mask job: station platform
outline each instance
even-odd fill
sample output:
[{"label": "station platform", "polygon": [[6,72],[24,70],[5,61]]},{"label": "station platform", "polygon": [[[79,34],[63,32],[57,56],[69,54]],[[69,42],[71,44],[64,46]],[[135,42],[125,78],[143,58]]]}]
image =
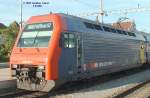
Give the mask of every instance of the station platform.
[{"label": "station platform", "polygon": [[12,80],[10,73],[10,68],[0,68],[0,81],[8,80]]},{"label": "station platform", "polygon": [[8,68],[3,68],[5,67],[2,68],[1,66],[0,71],[0,91],[1,93],[3,89],[9,89],[16,88],[17,84],[16,86],[16,79],[13,79],[10,74],[10,69]]},{"label": "station platform", "polygon": [[9,63],[7,62],[3,62],[5,63],[0,63],[0,69],[5,68],[9,68]]}]

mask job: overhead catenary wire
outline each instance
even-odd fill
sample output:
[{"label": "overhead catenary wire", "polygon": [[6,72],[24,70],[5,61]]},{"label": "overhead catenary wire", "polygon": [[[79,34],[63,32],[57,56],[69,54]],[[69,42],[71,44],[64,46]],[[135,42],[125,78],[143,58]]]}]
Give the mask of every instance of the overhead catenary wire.
[{"label": "overhead catenary wire", "polygon": [[[150,7],[142,7],[140,8],[132,8],[124,9],[120,10],[122,9],[118,10],[104,11],[103,12],[104,16],[115,15],[121,14],[120,15],[124,14],[135,13],[146,12],[150,11]],[[103,13],[101,12],[96,11],[92,12],[82,13],[79,14],[81,18],[82,17],[86,17],[96,15],[100,15]]]},{"label": "overhead catenary wire", "polygon": [[[83,13],[77,13],[79,14],[75,16],[83,17],[86,18],[84,17],[93,16],[94,15],[98,17],[101,16],[101,21],[103,24],[103,17],[105,16],[114,15],[118,15],[118,14],[122,15],[126,15],[130,13],[137,13],[150,11],[150,7],[140,7],[140,4],[138,4],[137,8],[129,8],[117,10],[113,10],[107,11],[103,9],[103,0],[100,0],[100,11],[96,11]],[[81,0],[75,0],[73,1],[78,1],[78,2]]]}]

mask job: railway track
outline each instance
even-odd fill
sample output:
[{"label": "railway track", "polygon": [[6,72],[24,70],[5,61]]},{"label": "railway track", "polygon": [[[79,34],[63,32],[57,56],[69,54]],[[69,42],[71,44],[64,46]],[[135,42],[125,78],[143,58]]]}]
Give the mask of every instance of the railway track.
[{"label": "railway track", "polygon": [[150,91],[150,80],[149,80],[142,82],[135,86],[129,89],[128,89],[114,97],[112,98],[150,98],[150,93],[149,95]]},{"label": "railway track", "polygon": [[[115,80],[128,76],[133,75],[137,73],[143,72],[144,71],[148,69],[144,67],[141,68],[138,68],[125,71],[111,74],[98,77],[88,80],[80,81],[72,83],[68,83],[62,86],[58,89],[54,91],[49,93],[39,92],[34,92],[23,90],[17,89],[11,92],[6,93],[4,94],[0,94],[0,98],[63,98],[60,96],[64,95],[63,96],[70,94],[81,92],[90,88],[110,81]],[[124,90],[120,89],[120,90],[121,91],[116,94],[112,96],[108,97],[109,98],[120,98],[124,97],[128,94],[132,93],[132,91],[139,89],[139,88],[148,83],[150,82],[148,81],[143,83],[141,83],[134,86],[135,87],[134,89],[130,87],[128,89]],[[72,96],[70,97],[62,97],[65,98],[79,98],[77,97]],[[98,98],[96,97],[91,97],[94,98]],[[83,98],[85,97],[80,97]],[[106,96],[105,98],[107,98]],[[130,98],[129,96],[128,98]],[[141,86],[138,86],[139,85]]]},{"label": "railway track", "polygon": [[[79,82],[79,83],[72,84],[71,87],[68,83],[67,85],[69,85],[65,88],[66,87],[61,87],[63,88],[62,90],[58,90],[53,96],[52,94],[52,98],[86,98],[84,97],[89,98],[121,98],[125,97],[128,93],[132,93],[132,91],[136,90],[145,85],[146,83],[147,85],[150,81],[150,80],[149,80],[145,82],[142,81],[141,83],[136,83],[135,81],[135,83],[130,85],[130,83],[129,82],[129,86],[126,87],[126,84],[124,88],[123,86],[123,89],[118,86],[117,90],[115,87],[114,85],[114,87],[115,89],[111,90],[109,90],[108,89],[112,89],[111,88],[105,89],[107,95],[107,89],[109,91],[108,92],[110,92],[112,93],[105,96],[105,93],[103,97],[102,97],[97,90],[100,88],[100,90],[99,91],[101,91],[104,85],[102,85],[106,83],[105,87],[106,86],[107,88],[107,83],[105,82],[109,82],[120,79],[121,78],[122,78],[134,75],[135,74],[145,71],[148,68],[142,67],[142,68],[138,68],[134,69],[121,72],[108,75],[102,76],[101,75],[101,79],[97,78],[92,80]],[[130,98],[140,98],[138,97],[127,97]],[[99,96],[94,97],[96,94]],[[102,86],[98,87],[97,86],[101,85]],[[92,88],[97,88],[95,89],[90,89]],[[92,92],[91,94],[88,92]],[[93,92],[97,92],[95,93],[94,94]],[[115,82],[111,82],[113,83]],[[93,93],[93,96],[92,95],[92,94]],[[109,83],[108,84],[109,86]]]},{"label": "railway track", "polygon": [[48,96],[48,94],[44,92],[35,92],[23,90],[17,89],[16,90],[3,94],[0,95],[0,98],[45,98],[46,97],[47,98]]}]

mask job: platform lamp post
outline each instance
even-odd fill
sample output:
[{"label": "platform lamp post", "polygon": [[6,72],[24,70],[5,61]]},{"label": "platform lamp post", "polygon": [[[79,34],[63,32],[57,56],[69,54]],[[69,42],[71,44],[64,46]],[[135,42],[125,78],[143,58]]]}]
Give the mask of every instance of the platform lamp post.
[{"label": "platform lamp post", "polygon": [[102,24],[103,22],[104,11],[103,8],[103,0],[100,0],[100,10],[101,20]]},{"label": "platform lamp post", "polygon": [[22,29],[22,25],[23,19],[22,21],[23,11],[23,1],[21,0],[20,9],[20,20],[21,24],[19,25],[21,25],[21,29]]}]

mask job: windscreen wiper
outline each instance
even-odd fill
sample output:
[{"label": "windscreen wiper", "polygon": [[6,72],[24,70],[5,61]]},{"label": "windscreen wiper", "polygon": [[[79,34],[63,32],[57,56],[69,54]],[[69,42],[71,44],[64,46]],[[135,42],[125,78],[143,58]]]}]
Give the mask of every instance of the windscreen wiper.
[{"label": "windscreen wiper", "polygon": [[39,32],[38,31],[35,37],[33,43],[34,48],[36,44],[35,43],[35,42],[38,37]]}]

